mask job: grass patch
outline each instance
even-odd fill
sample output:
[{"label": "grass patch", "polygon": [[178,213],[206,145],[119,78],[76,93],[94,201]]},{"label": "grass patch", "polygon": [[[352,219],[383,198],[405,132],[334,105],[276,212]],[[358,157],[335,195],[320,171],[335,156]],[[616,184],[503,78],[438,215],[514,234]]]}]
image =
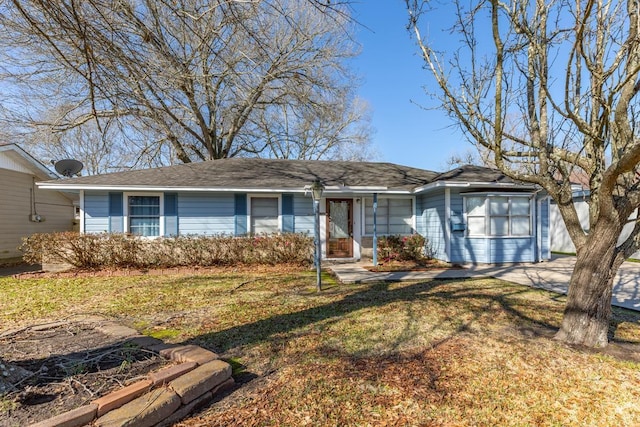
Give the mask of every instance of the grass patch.
[{"label": "grass patch", "polygon": [[11,411],[12,410],[17,406],[17,403],[12,399],[3,398],[1,393],[0,396],[0,414]]},{"label": "grass patch", "polygon": [[640,342],[640,314],[615,308],[611,333],[627,347],[615,343],[603,352],[584,351],[557,343],[551,339],[561,320],[565,297],[493,279],[338,285],[328,276],[324,277],[325,291],[316,294],[314,271],[286,272],[269,271],[214,274],[56,279],[0,279],[0,325],[12,325],[82,313],[96,313],[114,317],[149,334],[165,334],[170,341],[196,343],[215,351],[232,364],[240,388],[202,412],[182,422],[180,426],[211,425],[316,425],[339,426],[372,425],[576,425],[618,426],[640,424],[640,356],[637,349]]}]

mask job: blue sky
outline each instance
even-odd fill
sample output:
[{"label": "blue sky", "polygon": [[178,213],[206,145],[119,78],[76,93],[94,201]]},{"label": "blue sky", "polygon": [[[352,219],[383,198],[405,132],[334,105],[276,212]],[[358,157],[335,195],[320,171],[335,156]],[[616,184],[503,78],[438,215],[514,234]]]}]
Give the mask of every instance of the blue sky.
[{"label": "blue sky", "polygon": [[380,154],[379,160],[427,169],[440,171],[446,167],[446,160],[454,153],[461,153],[473,148],[456,128],[451,128],[452,121],[439,111],[419,107],[434,107],[434,101],[428,98],[423,88],[426,84],[432,84],[428,71],[422,69],[423,61],[419,56],[417,45],[406,29],[407,13],[402,0],[373,1],[362,0],[353,4],[353,16],[361,25],[357,31],[358,40],[362,47],[361,55],[354,61],[354,68],[364,79],[358,95],[368,102],[372,110],[373,140]]}]

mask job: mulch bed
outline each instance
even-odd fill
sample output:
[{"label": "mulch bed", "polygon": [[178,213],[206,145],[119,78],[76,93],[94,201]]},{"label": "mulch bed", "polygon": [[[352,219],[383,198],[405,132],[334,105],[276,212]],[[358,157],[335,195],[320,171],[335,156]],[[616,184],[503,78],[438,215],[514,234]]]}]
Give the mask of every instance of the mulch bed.
[{"label": "mulch bed", "polygon": [[252,265],[214,266],[206,267],[197,266],[169,267],[164,268],[158,267],[145,269],[133,268],[112,268],[90,269],[75,269],[59,272],[49,272],[39,271],[27,272],[16,274],[12,277],[23,279],[56,278],[95,277],[141,276],[146,275],[150,276],[169,275],[185,275],[229,274],[244,273],[289,273],[293,271],[302,271],[309,270],[309,267],[298,264],[289,264],[284,263],[275,265],[264,265],[266,264]]},{"label": "mulch bed", "polygon": [[459,265],[447,263],[445,262],[433,259],[428,260],[414,261],[404,261],[394,260],[379,262],[377,266],[365,266],[366,269],[373,272],[388,272],[411,271],[423,271],[449,269],[459,269],[464,268]]},{"label": "mulch bed", "polygon": [[44,420],[56,415],[81,406],[115,389],[121,388],[168,363],[155,354],[128,343],[124,340],[110,336],[96,330],[95,325],[85,322],[59,322],[55,324],[28,327],[17,331],[0,333],[0,426],[20,426]]}]

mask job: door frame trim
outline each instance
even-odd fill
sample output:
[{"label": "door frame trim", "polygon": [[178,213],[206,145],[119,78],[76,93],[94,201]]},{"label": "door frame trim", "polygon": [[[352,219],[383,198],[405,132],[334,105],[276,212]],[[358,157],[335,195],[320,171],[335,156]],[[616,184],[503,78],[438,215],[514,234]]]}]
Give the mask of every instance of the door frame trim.
[{"label": "door frame trim", "polygon": [[[354,208],[355,202],[353,198],[345,197],[325,198],[325,208],[326,218],[325,225],[326,259],[349,259],[353,258],[355,251],[354,229],[355,225],[354,215],[355,213]],[[334,254],[330,254],[330,247],[329,243],[330,237],[330,201],[345,201],[349,203],[349,223],[348,225],[350,233],[349,232],[350,246],[349,251],[347,256],[337,256]]]}]

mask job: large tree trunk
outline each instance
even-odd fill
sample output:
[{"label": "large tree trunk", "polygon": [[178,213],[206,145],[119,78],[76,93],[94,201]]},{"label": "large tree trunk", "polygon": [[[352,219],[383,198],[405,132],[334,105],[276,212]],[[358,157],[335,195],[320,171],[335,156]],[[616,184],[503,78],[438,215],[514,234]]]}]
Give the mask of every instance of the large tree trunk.
[{"label": "large tree trunk", "polygon": [[576,262],[570,283],[567,302],[563,316],[562,325],[555,338],[571,344],[577,344],[592,347],[603,347],[607,345],[609,325],[611,314],[611,304],[613,281],[623,259],[618,254],[616,250],[616,237],[619,233],[601,226],[600,230],[593,230],[588,239],[587,244],[578,251]]}]

